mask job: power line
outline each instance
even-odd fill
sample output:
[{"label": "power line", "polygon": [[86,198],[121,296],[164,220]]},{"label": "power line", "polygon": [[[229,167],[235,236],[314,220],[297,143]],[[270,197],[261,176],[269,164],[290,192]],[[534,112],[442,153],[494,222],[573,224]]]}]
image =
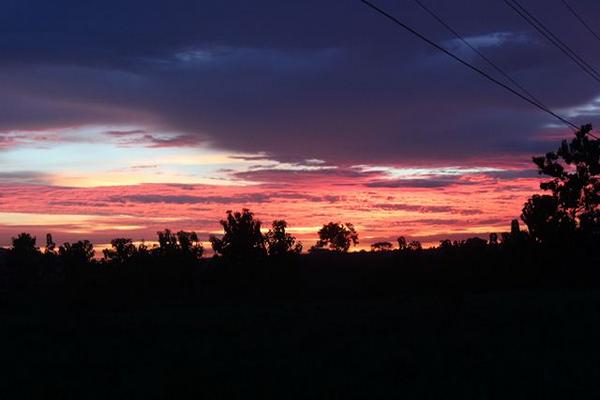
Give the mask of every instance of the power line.
[{"label": "power line", "polygon": [[600,35],[597,34],[586,22],[569,3],[565,0],[561,0],[562,2],[569,10],[581,23],[596,39],[600,40]]},{"label": "power line", "polygon": [[513,78],[500,67],[465,39],[454,29],[432,10],[419,0],[414,0],[421,8],[453,34],[464,44],[490,65],[523,93],[543,107],[547,108],[542,101],[541,101]]},{"label": "power line", "polygon": [[523,95],[509,86],[499,81],[482,70],[464,60],[426,37],[409,26],[405,24],[395,17],[367,0],[361,0],[361,2],[388,19],[432,46],[449,56],[463,65],[476,72],[492,82],[502,87],[506,90],[519,97],[530,104],[551,115],[566,125],[578,131],[579,127],[570,121],[562,117],[551,110],[539,104],[533,100]]},{"label": "power line", "polygon": [[[574,61],[587,70],[589,74],[593,75],[594,79],[600,82],[600,73],[567,45],[539,20],[522,6],[517,0],[511,0],[525,15],[518,13],[531,24],[556,46],[560,48]],[[518,12],[514,7],[505,0],[504,1],[514,10]],[[537,25],[539,28],[536,27],[536,23]],[[540,27],[542,31],[539,30]]]},{"label": "power line", "polygon": [[505,3],[518,14],[556,47],[580,67],[583,71],[589,75],[595,80],[600,83],[600,74],[595,68],[590,65],[554,34],[541,22],[521,5],[517,0],[504,0]]}]

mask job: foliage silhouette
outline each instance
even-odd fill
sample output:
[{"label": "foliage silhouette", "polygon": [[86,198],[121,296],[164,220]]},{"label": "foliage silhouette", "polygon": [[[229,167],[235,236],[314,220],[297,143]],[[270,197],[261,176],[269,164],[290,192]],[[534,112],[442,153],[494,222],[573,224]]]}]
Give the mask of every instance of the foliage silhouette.
[{"label": "foliage silhouette", "polygon": [[575,134],[575,138],[569,143],[564,139],[556,152],[548,152],[545,156],[534,157],[533,161],[538,168],[539,174],[546,175],[553,179],[540,183],[540,188],[552,194],[543,196],[535,195],[525,204],[521,218],[527,224],[529,231],[534,239],[541,242],[552,243],[574,239],[578,236],[589,242],[597,244],[600,242],[600,141],[589,136],[593,126],[589,124],[581,127]]},{"label": "foliage silhouette", "polygon": [[546,243],[558,243],[569,238],[575,233],[576,227],[575,221],[563,210],[559,206],[557,197],[548,195],[534,195],[525,204],[522,211],[522,219],[528,227],[530,236],[535,240]]},{"label": "foliage silhouette", "polygon": [[87,240],[83,240],[72,243],[67,242],[59,247],[59,255],[69,264],[86,265],[94,262],[95,251],[91,242]]},{"label": "foliage silhouette", "polygon": [[242,212],[233,212],[228,209],[226,219],[220,221],[224,231],[223,237],[219,238],[212,236],[210,238],[211,245],[216,254],[221,255],[230,262],[238,263],[245,262],[253,262],[266,256],[265,240],[261,232],[261,221],[254,219],[254,214],[247,209],[243,209]]},{"label": "foliage silhouette", "polygon": [[196,232],[177,231],[176,235],[177,239],[178,249],[181,253],[185,255],[193,258],[198,259],[202,257],[204,251],[203,247],[198,238]]},{"label": "foliage silhouette", "polygon": [[46,245],[45,249],[44,254],[48,256],[56,256],[58,253],[58,249],[56,248],[56,244],[53,239],[52,235],[49,232],[46,236]]},{"label": "foliage silhouette", "polygon": [[200,258],[203,253],[203,248],[195,232],[178,231],[177,233],[173,233],[168,229],[158,232],[157,232],[159,247],[153,251],[159,255],[164,256],[171,256],[186,255],[195,258]]},{"label": "foliage silhouette", "polygon": [[303,247],[301,243],[296,241],[296,238],[290,234],[286,232],[287,222],[283,220],[274,220],[271,229],[266,233],[264,238],[269,256],[278,257],[290,254],[297,254],[301,253]]},{"label": "foliage silhouette", "polygon": [[347,252],[351,245],[355,246],[359,243],[358,239],[358,235],[352,223],[346,223],[346,224],[330,222],[322,227],[318,232],[319,239],[313,248],[318,249],[327,248],[330,250],[337,252]]},{"label": "foliage silhouette", "polygon": [[12,238],[12,252],[15,256],[20,257],[30,257],[38,253],[40,251],[36,246],[36,237],[32,236],[27,233],[22,233],[15,237]]},{"label": "foliage silhouette", "polygon": [[418,251],[422,250],[422,246],[419,240],[414,240],[410,242],[409,242],[406,248],[407,250],[414,251]]},{"label": "foliage silhouette", "polygon": [[136,256],[137,250],[131,239],[125,238],[117,238],[110,241],[111,242],[112,249],[104,249],[103,253],[105,261],[111,262],[115,264],[124,264]]},{"label": "foliage silhouette", "polygon": [[19,266],[19,267],[15,275],[16,285],[21,288],[29,286],[35,283],[39,274],[39,265],[41,253],[36,245],[36,238],[27,233],[22,233],[15,237],[12,238],[12,247],[10,251],[10,262]]}]

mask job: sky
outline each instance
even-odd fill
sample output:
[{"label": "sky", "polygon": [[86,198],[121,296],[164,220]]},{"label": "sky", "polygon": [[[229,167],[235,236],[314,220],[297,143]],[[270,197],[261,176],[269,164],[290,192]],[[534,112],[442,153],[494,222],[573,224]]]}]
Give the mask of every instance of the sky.
[{"label": "sky", "polygon": [[[495,85],[381,17],[357,0],[253,1],[80,1],[6,0],[0,6],[0,245],[10,245],[10,238],[25,230],[42,238],[50,231],[58,242],[87,239],[101,247],[117,236],[152,241],[158,229],[195,230],[203,240],[220,232],[219,221],[229,209],[251,208],[266,227],[273,219],[287,219],[291,232],[309,247],[314,243],[318,228],[329,221],[355,223],[363,249],[374,241],[394,240],[400,235],[428,244],[509,230],[510,220],[519,216],[524,201],[539,189],[539,178],[530,157],[548,152],[573,133],[556,120]],[[578,124],[596,123],[600,115],[600,86],[500,0],[423,1],[474,46],[555,111]],[[600,42],[579,23],[560,0],[530,0],[522,4],[591,65],[600,66]],[[377,4],[444,47],[503,81],[502,77],[410,0],[377,0]],[[570,0],[570,4],[600,32],[600,3],[593,0]]]}]

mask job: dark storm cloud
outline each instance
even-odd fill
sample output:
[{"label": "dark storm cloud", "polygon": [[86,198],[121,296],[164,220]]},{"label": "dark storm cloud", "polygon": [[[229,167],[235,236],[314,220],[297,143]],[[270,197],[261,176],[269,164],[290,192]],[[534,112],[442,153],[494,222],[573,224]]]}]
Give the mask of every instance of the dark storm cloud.
[{"label": "dark storm cloud", "polygon": [[[339,163],[408,162],[415,160],[459,160],[464,161],[505,153],[529,154],[546,148],[543,142],[532,140],[553,120],[496,87],[377,16],[358,1],[340,2],[223,1],[219,2],[177,1],[11,1],[2,5],[0,47],[0,130],[51,128],[85,124],[142,125],[153,140],[152,130],[178,133],[174,139],[157,138],[151,146],[187,146],[208,142],[217,147],[247,152],[263,152],[279,159],[317,158]],[[519,79],[551,107],[564,108],[586,103],[598,95],[600,89],[557,50],[551,47],[500,2],[475,2],[465,0],[430,4],[477,47]],[[598,44],[572,20],[560,3],[534,0],[526,6],[593,65],[600,65],[600,52],[593,50]],[[411,3],[381,0],[380,4],[420,30],[481,66],[479,61],[459,47],[455,40]],[[577,7],[589,16],[600,16],[600,4],[591,0],[581,0]],[[598,119],[589,115],[579,123]]]}]

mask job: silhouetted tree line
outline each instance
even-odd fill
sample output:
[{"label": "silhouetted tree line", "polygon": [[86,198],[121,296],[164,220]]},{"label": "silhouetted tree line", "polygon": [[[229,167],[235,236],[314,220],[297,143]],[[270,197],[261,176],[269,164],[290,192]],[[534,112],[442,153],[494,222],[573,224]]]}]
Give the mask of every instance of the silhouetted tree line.
[{"label": "silhouetted tree line", "polygon": [[157,233],[157,244],[150,246],[143,242],[137,246],[130,238],[116,238],[111,241],[111,248],[103,250],[102,258],[97,259],[92,243],[86,240],[56,245],[49,233],[43,251],[37,245],[36,238],[24,232],[12,239],[12,248],[0,252],[0,280],[4,291],[30,289],[43,285],[64,285],[67,293],[78,296],[107,288],[136,297],[141,293],[150,296],[166,292],[176,292],[182,295],[199,292],[210,293],[224,288],[244,294],[251,290],[271,294],[266,288],[279,290],[281,294],[288,295],[308,286],[317,291],[318,281],[349,288],[359,293],[393,293],[401,285],[462,285],[466,283],[494,285],[503,282],[535,282],[546,271],[560,271],[563,277],[579,266],[597,267],[600,241],[600,142],[590,137],[591,125],[584,125],[570,142],[563,141],[558,150],[533,159],[540,173],[551,178],[540,185],[549,194],[533,195],[524,205],[521,217],[528,231],[521,230],[518,220],[512,220],[510,232],[490,234],[488,240],[476,237],[458,241],[444,240],[436,247],[424,250],[419,241],[398,237],[396,249],[392,242],[382,241],[371,244],[371,252],[346,253],[359,243],[358,233],[351,223],[329,222],[318,231],[318,240],[306,254],[301,254],[303,247],[287,230],[289,225],[283,220],[275,220],[264,234],[261,223],[248,208],[238,212],[228,211],[220,223],[223,229],[222,237],[210,236],[209,241],[214,253],[212,258],[204,257],[204,248],[195,232],[165,230]]}]

